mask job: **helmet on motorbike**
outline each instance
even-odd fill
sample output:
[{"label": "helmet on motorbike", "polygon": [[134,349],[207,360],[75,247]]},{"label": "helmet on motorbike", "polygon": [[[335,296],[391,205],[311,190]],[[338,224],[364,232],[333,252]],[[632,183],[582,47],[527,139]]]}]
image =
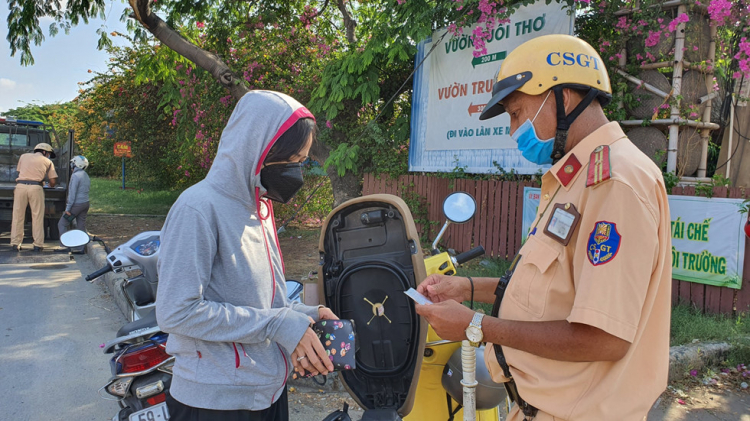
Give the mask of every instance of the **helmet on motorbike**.
[{"label": "helmet on motorbike", "polygon": [[34,148],[34,152],[41,151],[50,153],[50,158],[54,158],[57,156],[56,155],[53,149],[49,144],[45,143],[38,143]]},{"label": "helmet on motorbike", "polygon": [[[494,382],[485,364],[484,355],[484,346],[475,349],[476,357],[476,380],[478,384],[476,388],[476,410],[485,410],[497,407],[502,402],[506,399],[507,394],[503,385]],[[444,368],[441,382],[443,387],[450,396],[459,404],[463,404],[463,387],[461,383],[463,376],[461,360],[461,348],[458,348],[452,355]]]},{"label": "helmet on motorbike", "polygon": [[70,161],[72,165],[82,170],[86,170],[89,165],[89,162],[86,157],[85,157],[81,155],[77,155],[79,156],[74,156]]}]

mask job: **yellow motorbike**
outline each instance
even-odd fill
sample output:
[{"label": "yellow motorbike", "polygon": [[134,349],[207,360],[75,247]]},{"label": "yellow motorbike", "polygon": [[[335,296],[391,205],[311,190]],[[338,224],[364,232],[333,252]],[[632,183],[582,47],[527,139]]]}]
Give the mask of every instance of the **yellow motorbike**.
[{"label": "yellow motorbike", "polygon": [[[419,378],[414,407],[409,415],[403,418],[408,421],[427,420],[451,420],[456,419],[490,421],[499,421],[499,404],[506,399],[506,394],[503,386],[492,382],[483,360],[484,347],[474,348],[467,344],[444,340],[437,335],[432,327],[428,327],[427,340]],[[447,220],[432,245],[431,255],[424,260],[427,275],[437,274],[454,275],[458,266],[484,254],[485,250],[480,246],[454,257],[447,252],[440,252],[438,245],[450,224],[461,224],[472,220],[476,210],[476,203],[468,193],[456,192],[446,198],[443,205],[443,211]],[[470,367],[463,367],[462,346],[464,352],[476,351],[474,370]],[[468,371],[474,371],[474,381],[467,387],[460,374]],[[463,402],[473,399],[473,408],[464,408]],[[459,385],[465,386],[462,394],[460,389]]]},{"label": "yellow motorbike", "polygon": [[[352,320],[356,328],[356,369],[341,371],[338,376],[344,387],[365,411],[361,421],[439,421],[455,419],[493,421],[499,419],[498,405],[505,399],[504,389],[490,381],[482,360],[482,351],[468,345],[442,340],[415,311],[414,303],[405,293],[433,273],[455,274],[456,266],[485,253],[481,247],[455,257],[438,251],[437,244],[450,223],[462,223],[472,219],[477,205],[469,194],[457,192],[445,199],[444,210],[448,221],[433,244],[433,252],[425,260],[409,206],[398,197],[390,195],[374,195],[357,198],[340,205],[329,214],[323,225],[319,244],[321,272],[316,301],[329,307],[341,318]],[[346,420],[345,412],[326,419]],[[465,401],[467,405],[463,412],[459,405]]]}]

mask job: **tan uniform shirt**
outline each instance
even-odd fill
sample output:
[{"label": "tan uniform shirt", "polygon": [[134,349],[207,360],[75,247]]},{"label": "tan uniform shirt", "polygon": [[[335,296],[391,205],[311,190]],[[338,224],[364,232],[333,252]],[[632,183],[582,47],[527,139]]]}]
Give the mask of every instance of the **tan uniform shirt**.
[{"label": "tan uniform shirt", "polygon": [[40,153],[27,153],[20,156],[17,166],[17,170],[19,175],[16,181],[22,181],[20,180],[41,182],[46,178],[52,179],[58,177],[53,164],[51,160],[47,158]]},{"label": "tan uniform shirt", "polygon": [[[547,359],[507,347],[503,349],[522,398],[557,420],[642,420],[654,402],[666,387],[668,374],[671,282],[671,245],[668,201],[661,172],[652,161],[627,139],[617,123],[609,123],[585,138],[543,176],[541,198],[534,229],[520,252],[522,257],[511,280],[500,310],[502,319],[528,321],[552,321],[561,320],[593,326],[631,343],[625,358],[615,362],[566,362]],[[486,360],[495,381],[505,380],[489,345]],[[568,245],[561,244],[575,209],[581,217],[571,228]],[[567,214],[555,212],[554,204],[569,205]],[[607,179],[607,145],[612,178]],[[590,168],[591,159],[600,161]]]}]

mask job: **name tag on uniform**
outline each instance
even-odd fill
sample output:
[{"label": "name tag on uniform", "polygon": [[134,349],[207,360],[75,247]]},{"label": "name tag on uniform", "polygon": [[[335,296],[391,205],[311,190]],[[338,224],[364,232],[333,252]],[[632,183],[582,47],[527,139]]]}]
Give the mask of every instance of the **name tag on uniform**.
[{"label": "name tag on uniform", "polygon": [[553,239],[559,242],[565,246],[567,246],[571,239],[580,220],[581,216],[573,204],[569,203],[561,204],[559,203],[554,205],[552,213],[544,229],[544,233]]}]

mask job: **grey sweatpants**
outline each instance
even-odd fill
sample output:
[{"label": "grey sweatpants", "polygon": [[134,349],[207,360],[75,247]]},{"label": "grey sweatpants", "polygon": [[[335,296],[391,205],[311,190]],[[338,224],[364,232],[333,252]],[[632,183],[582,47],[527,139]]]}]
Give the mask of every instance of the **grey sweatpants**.
[{"label": "grey sweatpants", "polygon": [[[90,206],[89,202],[83,202],[85,203],[75,204],[71,207],[70,213],[76,216],[75,221],[76,229],[86,232],[86,220],[88,211]],[[70,223],[62,216],[59,221],[58,226],[59,234],[61,235],[68,231]]]}]

